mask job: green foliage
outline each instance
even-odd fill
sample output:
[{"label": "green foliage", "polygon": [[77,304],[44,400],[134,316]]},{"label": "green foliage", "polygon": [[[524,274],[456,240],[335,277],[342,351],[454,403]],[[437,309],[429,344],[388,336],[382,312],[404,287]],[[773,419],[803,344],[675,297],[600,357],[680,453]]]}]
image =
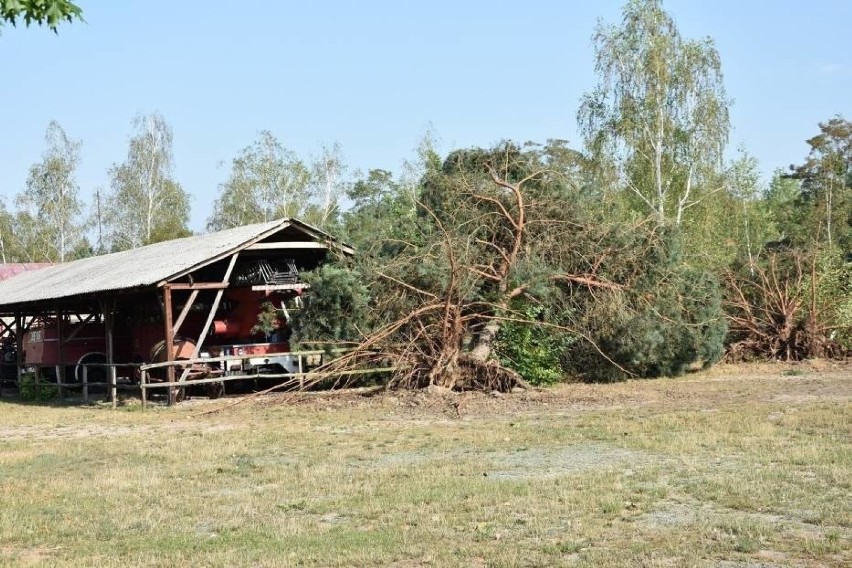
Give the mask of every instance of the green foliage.
[{"label": "green foliage", "polygon": [[722,309],[721,287],[714,275],[687,267],[679,262],[676,236],[668,236],[639,255],[633,256],[633,262],[644,267],[638,280],[612,296],[587,305],[583,320],[586,337],[568,347],[563,356],[563,363],[568,371],[584,379],[594,381],[615,381],[631,377],[644,378],[680,375],[692,368],[708,367],[722,357],[727,326]]},{"label": "green foliage", "polygon": [[[806,278],[804,287],[807,292],[807,300],[806,305],[816,307],[817,316],[824,320],[821,322],[827,329],[828,340],[837,342],[843,352],[852,352],[852,259],[845,258],[839,248],[821,250],[817,255],[813,273]],[[810,283],[812,278],[816,278],[815,283]]]},{"label": "green foliage", "polygon": [[25,373],[22,374],[18,385],[21,399],[25,401],[30,401],[39,402],[53,400],[58,394],[58,386],[40,381],[37,387],[34,373]]},{"label": "green foliage", "polygon": [[728,101],[723,84],[720,58],[712,39],[691,40],[683,39],[670,15],[664,11],[660,0],[630,0],[624,5],[622,23],[617,26],[599,26],[593,38],[596,54],[596,70],[600,78],[598,88],[585,96],[577,116],[588,148],[610,179],[618,180],[627,200],[635,210],[655,216],[659,222],[670,222],[680,225],[687,210],[711,193],[710,182],[718,171],[729,133]]},{"label": "green foliage", "polygon": [[213,213],[208,222],[208,229],[219,230],[248,224],[268,221],[280,217],[300,217],[307,203],[310,172],[303,162],[290,150],[284,147],[271,132],[263,130],[255,142],[241,150],[239,154],[232,162],[232,168],[228,179],[220,188],[220,194],[215,203]]},{"label": "green foliage", "polygon": [[130,139],[126,161],[115,165],[109,171],[112,189],[108,197],[102,221],[113,251],[124,250],[189,235],[188,222],[190,209],[188,193],[173,178],[173,134],[171,128],[160,113],[137,116],[132,123],[136,132]]},{"label": "green foliage", "polygon": [[81,244],[85,225],[81,217],[82,205],[76,180],[76,169],[80,159],[80,142],[70,139],[57,121],[50,121],[45,135],[46,149],[41,161],[31,166],[25,190],[16,197],[17,208],[16,223],[19,227],[18,239],[26,259],[36,261],[62,262],[73,258],[73,251]]},{"label": "green foliage", "polygon": [[313,164],[307,164],[292,151],[287,148],[269,131],[263,130],[255,142],[241,150],[238,156],[234,158],[228,180],[220,186],[220,193],[207,224],[209,230],[218,230],[281,218],[299,218],[324,229],[330,228],[337,220],[339,212],[339,202],[345,187],[342,177],[346,172],[339,143],[323,148],[320,156]]},{"label": "green foliage", "polygon": [[563,380],[564,374],[561,364],[562,355],[572,339],[568,334],[558,331],[551,327],[540,325],[540,321],[554,323],[546,308],[538,305],[528,305],[512,312],[514,316],[528,320],[527,322],[509,321],[502,324],[496,340],[495,351],[501,363],[517,372],[527,381],[535,385],[549,385]]},{"label": "green foliage", "polygon": [[250,330],[252,334],[263,334],[268,336],[280,326],[280,317],[278,309],[272,303],[267,301],[262,303],[257,318],[257,322]]},{"label": "green foliage", "polygon": [[826,243],[829,248],[837,245],[848,252],[852,251],[852,122],[838,116],[819,124],[820,133],[807,141],[811,151],[802,165],[792,168],[791,176],[800,181],[800,190],[794,205],[802,211],[794,219],[805,228],[808,241]]},{"label": "green foliage", "polygon": [[294,311],[291,323],[294,343],[358,341],[365,331],[369,293],[361,275],[352,269],[332,264],[326,264],[312,271],[302,273],[301,277],[310,287],[303,309]]},{"label": "green foliage", "polygon": [[75,19],[82,20],[82,9],[70,0],[0,0],[0,29],[3,22],[8,22],[15,26],[19,21],[23,21],[27,27],[32,24],[45,25],[50,29],[58,33],[58,25],[64,21],[71,23]]}]

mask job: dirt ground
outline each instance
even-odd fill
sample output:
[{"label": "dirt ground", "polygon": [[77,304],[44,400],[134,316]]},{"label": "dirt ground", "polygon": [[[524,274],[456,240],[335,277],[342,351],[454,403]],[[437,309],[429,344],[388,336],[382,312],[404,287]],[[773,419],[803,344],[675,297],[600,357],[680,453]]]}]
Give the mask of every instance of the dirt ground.
[{"label": "dirt ground", "polygon": [[[806,403],[818,401],[847,402],[852,400],[852,361],[829,361],[817,360],[794,364],[776,363],[718,365],[707,371],[676,379],[634,380],[611,384],[566,383],[546,388],[527,390],[517,389],[512,393],[451,392],[446,389],[432,388],[414,392],[365,389],[331,392],[279,393],[225,403],[223,411],[233,404],[256,404],[260,406],[286,404],[321,410],[380,407],[383,412],[405,417],[426,417],[440,415],[455,419],[480,418],[509,414],[548,413],[613,410],[629,408],[674,409],[712,409],[738,401]],[[220,408],[221,403],[198,398],[185,402],[204,412]]]}]

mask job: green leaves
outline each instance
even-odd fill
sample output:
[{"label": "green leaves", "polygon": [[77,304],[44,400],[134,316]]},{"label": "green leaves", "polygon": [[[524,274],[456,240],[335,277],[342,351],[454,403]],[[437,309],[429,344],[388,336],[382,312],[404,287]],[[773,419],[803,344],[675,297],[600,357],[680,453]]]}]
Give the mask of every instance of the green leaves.
[{"label": "green leaves", "polygon": [[626,193],[633,208],[664,223],[669,222],[680,225],[690,208],[712,193],[709,182],[718,171],[729,132],[728,100],[723,86],[720,58],[711,39],[692,41],[681,37],[671,17],[663,9],[659,0],[628,1],[623,10],[622,26],[599,27],[594,38],[599,86],[584,98],[577,116],[588,148],[605,169],[617,173],[620,189]]},{"label": "green leaves", "polygon": [[45,140],[47,147],[41,161],[31,166],[24,191],[17,196],[16,235],[23,257],[32,261],[60,262],[72,259],[82,240],[85,224],[81,216],[83,204],[80,198],[75,175],[80,158],[80,142],[69,138],[57,122],[51,121],[46,131]]},{"label": "green leaves", "polygon": [[117,251],[181,237],[191,234],[187,226],[190,208],[188,193],[172,178],[173,160],[172,150],[173,136],[171,128],[160,113],[137,116],[132,123],[136,131],[129,141],[127,157],[123,163],[114,165],[109,171],[111,182],[111,191],[107,199],[103,222],[106,227],[111,250]]},{"label": "green leaves", "polygon": [[0,0],[0,27],[3,21],[9,22],[14,26],[22,19],[27,27],[34,23],[38,25],[45,25],[54,32],[58,33],[58,25],[64,21],[71,23],[75,19],[82,20],[82,9],[74,3],[68,0]]}]

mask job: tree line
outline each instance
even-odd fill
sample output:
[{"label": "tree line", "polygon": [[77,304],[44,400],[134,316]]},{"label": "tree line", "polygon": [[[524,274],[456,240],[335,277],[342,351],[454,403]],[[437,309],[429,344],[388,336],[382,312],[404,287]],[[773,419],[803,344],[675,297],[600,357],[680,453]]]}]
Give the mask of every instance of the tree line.
[{"label": "tree line", "polygon": [[[119,251],[190,235],[189,222],[191,196],[174,177],[173,131],[161,114],[152,113],[135,116],[125,160],[108,168],[109,188],[95,188],[88,203],[76,179],[82,143],[70,137],[57,121],[51,121],[45,132],[45,150],[40,160],[30,166],[25,186],[13,199],[11,206],[0,200],[0,261],[5,262],[62,262],[99,254]],[[324,227],[330,226],[339,216],[339,206],[346,187],[346,169],[339,144],[324,147],[319,157],[311,162],[304,161],[282,145],[271,132],[262,131],[255,142],[241,150],[233,160],[227,180],[222,183],[207,225],[209,230],[217,230],[284,217],[296,217]]]}]

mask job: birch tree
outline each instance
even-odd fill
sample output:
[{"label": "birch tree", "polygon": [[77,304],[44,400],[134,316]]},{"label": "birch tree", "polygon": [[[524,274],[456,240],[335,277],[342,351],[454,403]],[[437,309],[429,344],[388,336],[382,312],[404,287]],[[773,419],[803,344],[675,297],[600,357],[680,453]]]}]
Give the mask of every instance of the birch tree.
[{"label": "birch tree", "polygon": [[173,178],[173,135],[171,127],[159,113],[137,116],[133,122],[135,132],[130,141],[126,160],[110,169],[111,190],[104,207],[104,228],[112,250],[124,250],[152,243],[190,235],[187,225],[190,209],[189,196]]},{"label": "birch tree", "polygon": [[617,175],[642,210],[653,215],[661,223],[681,224],[688,209],[722,187],[708,187],[707,181],[720,169],[729,130],[728,102],[723,84],[720,58],[712,39],[688,40],[681,37],[671,16],[663,10],[661,0],[630,0],[623,9],[623,20],[620,26],[599,25],[593,37],[599,83],[594,91],[585,95],[577,116],[589,150],[600,162]]},{"label": "birch tree", "polygon": [[343,161],[341,148],[338,142],[329,147],[323,147],[320,157],[315,161],[311,169],[310,193],[311,205],[307,214],[307,220],[323,228],[336,219],[339,209],[339,201],[345,193],[345,185],[343,179],[346,169]]},{"label": "birch tree", "polygon": [[81,142],[70,139],[57,121],[51,121],[46,129],[45,139],[47,147],[40,162],[33,164],[30,168],[25,190],[16,197],[17,219],[24,247],[33,260],[56,262],[63,262],[70,259],[71,253],[78,245],[85,229],[81,216],[82,208],[75,172],[79,162]]},{"label": "birch tree", "polygon": [[244,148],[233,161],[228,180],[220,186],[220,193],[207,224],[209,230],[218,230],[285,217],[300,217],[308,204],[310,171],[292,151],[283,146],[271,132],[263,130],[255,142]]}]

